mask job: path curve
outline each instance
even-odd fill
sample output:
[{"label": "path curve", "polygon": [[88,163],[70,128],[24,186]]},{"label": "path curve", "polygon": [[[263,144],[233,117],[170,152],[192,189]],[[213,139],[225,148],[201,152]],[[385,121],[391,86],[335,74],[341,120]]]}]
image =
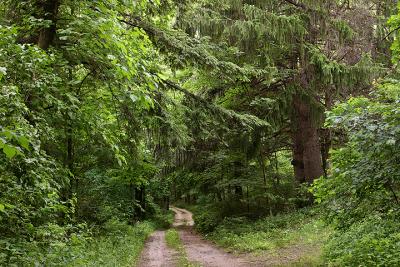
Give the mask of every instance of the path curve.
[{"label": "path curve", "polygon": [[173,227],[188,226],[194,226],[194,222],[192,213],[184,209],[179,208],[171,206],[170,209],[170,210],[174,211],[175,215],[175,218],[173,223]]}]

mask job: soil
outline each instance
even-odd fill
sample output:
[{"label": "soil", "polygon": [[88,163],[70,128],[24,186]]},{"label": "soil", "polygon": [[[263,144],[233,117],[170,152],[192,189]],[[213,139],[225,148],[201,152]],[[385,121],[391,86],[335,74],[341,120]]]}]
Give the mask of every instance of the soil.
[{"label": "soil", "polygon": [[[211,267],[236,267],[255,266],[250,262],[246,261],[224,251],[218,248],[208,241],[202,239],[199,235],[194,232],[193,228],[194,222],[192,217],[192,213],[184,209],[173,207],[169,208],[175,212],[175,219],[172,226],[178,230],[181,239],[186,251],[189,261],[202,266]],[[148,239],[145,244],[139,263],[138,267],[164,267],[177,266],[177,260],[179,256],[177,252],[167,247],[165,239],[165,231],[155,231]]]},{"label": "soil", "polygon": [[194,222],[192,213],[184,209],[182,209],[175,207],[170,207],[170,211],[171,210],[175,212],[175,217],[173,225],[173,227],[190,226],[194,226]]},{"label": "soil", "polygon": [[177,252],[171,249],[166,246],[165,237],[165,231],[156,231],[148,238],[145,244],[138,266],[141,267],[171,267],[176,266],[177,258],[178,257]]},{"label": "soil", "polygon": [[200,237],[193,229],[194,222],[192,218],[192,213],[186,210],[174,207],[170,208],[175,212],[175,221],[173,225],[175,227],[179,227],[178,230],[179,234],[186,251],[189,261],[207,267],[236,267],[255,266],[247,260],[239,258],[218,248],[210,242]]},{"label": "soil", "polygon": [[[178,231],[189,261],[197,265],[208,267],[228,267],[269,266],[286,266],[297,262],[306,255],[312,255],[318,252],[318,248],[311,248],[294,246],[280,249],[272,253],[270,252],[257,255],[250,255],[246,254],[236,255],[225,251],[217,247],[209,241],[204,239],[194,231],[193,227],[194,223],[191,212],[181,208],[171,207],[170,209],[175,212],[175,218],[173,226]],[[180,255],[175,251],[166,246],[165,235],[165,231],[156,231],[147,240],[139,262],[139,267],[163,267],[178,266],[178,259]]]}]

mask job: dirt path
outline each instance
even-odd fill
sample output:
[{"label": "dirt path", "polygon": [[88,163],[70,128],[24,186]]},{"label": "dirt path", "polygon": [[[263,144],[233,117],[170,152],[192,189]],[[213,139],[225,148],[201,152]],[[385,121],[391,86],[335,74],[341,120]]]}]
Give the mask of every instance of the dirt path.
[{"label": "dirt path", "polygon": [[193,226],[194,224],[193,217],[192,213],[184,209],[182,209],[175,207],[170,207],[170,211],[171,210],[175,212],[175,217],[173,225],[173,227],[188,226]]},{"label": "dirt path", "polygon": [[[192,217],[192,213],[184,209],[173,207],[169,208],[175,212],[175,219],[173,225],[178,231],[186,252],[189,261],[205,267],[236,267],[259,266],[263,266],[248,259],[239,258],[220,249],[194,232],[193,228],[194,222]],[[177,266],[179,256],[177,252],[168,248],[165,241],[165,231],[156,231],[147,240],[139,262],[139,267],[166,267]]]},{"label": "dirt path", "polygon": [[173,207],[170,208],[175,212],[175,221],[173,226],[178,228],[179,234],[186,251],[189,261],[200,264],[201,266],[210,267],[234,267],[257,266],[261,266],[247,259],[241,259],[220,249],[194,232],[193,228],[194,222],[192,218],[192,213],[184,209]]},{"label": "dirt path", "polygon": [[[309,256],[318,255],[320,249],[311,246],[307,247],[292,246],[255,255],[249,254],[243,254],[238,257],[223,250],[217,247],[211,242],[204,239],[194,231],[193,227],[194,223],[191,212],[176,207],[169,208],[175,212],[175,218],[173,226],[179,233],[180,238],[184,246],[187,257],[189,261],[198,265],[206,267],[224,267],[281,266],[292,266],[293,263],[300,263],[304,256]],[[165,237],[165,231],[156,231],[147,240],[139,262],[139,267],[167,267],[178,266],[180,254],[166,246]],[[305,260],[304,264],[300,264],[295,266],[309,266]]]},{"label": "dirt path", "polygon": [[140,258],[138,266],[141,267],[171,267],[176,266],[177,253],[166,246],[165,239],[165,231],[156,231],[147,239],[146,243]]}]

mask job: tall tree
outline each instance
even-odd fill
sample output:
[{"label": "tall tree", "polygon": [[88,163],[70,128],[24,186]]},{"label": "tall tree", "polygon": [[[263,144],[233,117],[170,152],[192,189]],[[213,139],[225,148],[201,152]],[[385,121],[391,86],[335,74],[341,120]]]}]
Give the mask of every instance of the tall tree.
[{"label": "tall tree", "polygon": [[[230,107],[237,110],[248,111],[275,123],[275,132],[279,132],[288,127],[289,120],[293,153],[293,165],[298,182],[310,182],[324,174],[329,146],[329,134],[320,130],[323,124],[323,112],[331,107],[336,99],[345,98],[350,95],[366,92],[372,79],[378,70],[372,63],[371,56],[376,43],[375,29],[378,24],[374,16],[375,10],[370,11],[369,3],[334,1],[215,1],[209,0],[178,7],[178,14],[176,26],[196,38],[208,37],[214,43],[221,46],[230,46],[224,57],[242,67],[251,66],[253,70],[243,78],[220,81],[211,77],[219,72],[205,72],[201,70],[193,73],[196,78],[209,76],[206,89],[207,93],[220,100],[226,105],[228,98]],[[280,102],[276,111],[267,115],[254,110],[254,100],[271,98]],[[205,91],[204,78],[200,87]],[[371,21],[370,25],[365,25],[365,21]]]}]

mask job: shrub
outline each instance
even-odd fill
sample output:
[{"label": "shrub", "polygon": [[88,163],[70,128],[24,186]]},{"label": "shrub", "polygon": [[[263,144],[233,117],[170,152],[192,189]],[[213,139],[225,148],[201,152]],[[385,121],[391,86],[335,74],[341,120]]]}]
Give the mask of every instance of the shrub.
[{"label": "shrub", "polygon": [[322,213],[325,220],[338,230],[337,234],[329,243],[325,249],[325,257],[331,266],[400,266],[400,223],[394,219],[396,214],[400,214],[399,206],[400,172],[399,158],[400,144],[400,111],[399,107],[400,85],[399,81],[390,81],[381,85],[371,98],[360,97],[351,99],[346,102],[335,107],[332,112],[328,113],[328,125],[345,133],[346,144],[330,152],[332,166],[329,177],[316,180],[312,190],[322,209]]},{"label": "shrub", "polygon": [[222,218],[220,213],[215,210],[210,208],[211,209],[201,209],[197,210],[193,218],[195,222],[195,226],[198,231],[202,233],[207,233],[211,232],[222,222],[223,218]]},{"label": "shrub", "polygon": [[331,266],[360,266],[361,263],[364,266],[383,266],[388,267],[393,266],[400,266],[400,222],[393,219],[386,219],[375,215],[368,218],[351,226],[349,230],[344,232],[338,232],[330,241],[325,248],[324,257]]}]

